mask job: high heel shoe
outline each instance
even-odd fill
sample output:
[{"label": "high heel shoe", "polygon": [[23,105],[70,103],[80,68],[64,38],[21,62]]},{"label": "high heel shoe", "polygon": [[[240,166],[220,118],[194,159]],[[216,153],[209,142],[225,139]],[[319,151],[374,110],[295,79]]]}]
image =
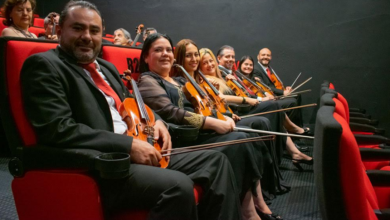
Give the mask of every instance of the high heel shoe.
[{"label": "high heel shoe", "polygon": [[310,129],[311,128],[305,127],[303,127],[303,131],[305,132],[301,133],[298,133],[296,134],[308,136],[313,136],[313,134]]},{"label": "high heel shoe", "polygon": [[259,216],[262,220],[283,220],[283,219],[280,215],[272,213],[273,214],[266,214],[256,209],[256,211]]},{"label": "high heel shoe", "polygon": [[299,164],[303,163],[301,164],[313,165],[314,161],[313,159],[309,160],[298,160],[292,159],[292,162],[295,167],[299,169],[298,170],[302,172],[303,171],[305,170],[301,167],[301,165]]}]

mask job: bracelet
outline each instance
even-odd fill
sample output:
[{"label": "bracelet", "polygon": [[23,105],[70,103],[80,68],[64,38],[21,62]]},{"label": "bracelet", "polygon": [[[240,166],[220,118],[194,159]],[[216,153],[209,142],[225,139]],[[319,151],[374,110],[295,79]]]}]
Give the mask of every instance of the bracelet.
[{"label": "bracelet", "polygon": [[242,104],[246,104],[246,100],[245,97],[242,97],[243,101],[242,99]]}]

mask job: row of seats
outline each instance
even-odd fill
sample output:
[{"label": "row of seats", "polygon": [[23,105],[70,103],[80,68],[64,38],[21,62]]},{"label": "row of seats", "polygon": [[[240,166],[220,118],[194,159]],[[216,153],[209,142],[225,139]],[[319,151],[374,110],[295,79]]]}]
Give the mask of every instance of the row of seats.
[{"label": "row of seats", "polygon": [[[101,152],[79,149],[58,149],[48,146],[40,146],[36,144],[36,138],[33,130],[27,119],[23,108],[20,84],[20,71],[25,59],[33,54],[42,52],[55,48],[58,44],[52,41],[34,40],[19,38],[1,37],[0,42],[0,99],[1,117],[3,125],[6,129],[6,134],[12,153],[16,157],[10,161],[9,166],[10,171],[15,177],[12,183],[12,188],[19,219],[39,220],[50,219],[64,220],[71,219],[75,220],[94,219],[98,220],[108,219],[103,211],[98,187],[90,172],[96,172],[106,174],[97,165],[102,154]],[[113,45],[102,45],[103,58],[113,63],[120,72],[130,68],[136,77],[139,73],[139,67],[140,49]],[[147,210],[125,210],[108,218],[113,219],[133,219],[137,220],[146,219],[148,214]],[[195,197],[198,201],[201,189],[195,185],[194,191]],[[109,156],[114,164],[121,161],[115,157]]]},{"label": "row of seats", "polygon": [[[314,153],[315,162],[314,167],[315,180],[320,207],[323,219],[363,219],[367,220],[376,219],[390,219],[390,213],[385,209],[390,208],[390,150],[385,148],[390,142],[386,137],[380,136],[376,138],[371,138],[377,136],[370,132],[358,132],[354,134],[350,127],[348,102],[341,94],[336,92],[333,86],[329,87],[329,83],[322,84],[321,93],[320,108],[317,113],[315,132]],[[359,144],[357,140],[363,140],[366,138],[365,144]],[[383,147],[378,147],[380,142]]]}]

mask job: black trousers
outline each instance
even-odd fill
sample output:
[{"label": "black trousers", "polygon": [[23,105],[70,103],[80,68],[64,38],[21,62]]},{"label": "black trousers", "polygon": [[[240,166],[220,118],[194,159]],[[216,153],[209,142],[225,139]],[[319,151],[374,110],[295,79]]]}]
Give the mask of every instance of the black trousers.
[{"label": "black trousers", "polygon": [[[99,184],[101,188],[102,198],[103,204],[109,215],[117,211],[132,208],[149,209],[149,219],[160,219],[175,220],[190,219],[241,219],[240,206],[233,170],[225,155],[217,151],[209,150],[200,151],[170,156],[171,160],[167,169],[135,164],[131,164],[129,177],[125,179],[117,181],[107,180],[99,180]],[[196,206],[193,191],[193,183],[201,186],[203,190],[202,196],[198,206]]]},{"label": "black trousers", "polygon": [[[279,100],[276,100],[276,101],[280,106],[282,108],[287,108],[294,107],[298,105],[301,105],[301,96],[299,93],[298,96],[295,98],[287,98]],[[292,110],[286,111],[286,113],[289,117],[292,122],[301,127],[303,126],[302,114],[301,109],[294,109]]]},{"label": "black trousers", "polygon": [[[271,113],[262,115],[262,117],[264,117],[268,119],[270,123],[270,130],[273,131],[285,133],[286,132],[283,125],[285,118],[285,113],[283,112],[277,112],[275,113]],[[252,107],[250,111],[246,115],[270,111],[277,110],[281,108],[278,102],[272,101],[264,101],[266,102],[261,102],[257,105]],[[276,136],[275,145],[275,163],[279,165],[280,165],[283,152],[286,146],[286,137],[284,136]]]}]

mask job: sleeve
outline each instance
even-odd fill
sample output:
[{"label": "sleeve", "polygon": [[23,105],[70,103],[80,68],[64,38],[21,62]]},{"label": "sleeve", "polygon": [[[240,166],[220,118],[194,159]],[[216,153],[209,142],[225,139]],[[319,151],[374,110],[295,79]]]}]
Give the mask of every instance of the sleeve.
[{"label": "sleeve", "polygon": [[34,55],[26,60],[21,71],[21,79],[22,93],[24,108],[37,136],[38,143],[55,147],[64,148],[70,148],[93,149],[103,152],[121,152],[128,153],[131,151],[132,137],[114,133],[110,131],[94,129],[84,124],[76,122],[72,116],[72,110],[68,100],[67,91],[69,86],[66,80],[45,56],[41,55]]},{"label": "sleeve", "polygon": [[174,105],[171,101],[165,89],[151,76],[143,75],[140,79],[138,83],[138,87],[145,103],[159,115],[167,122],[179,125],[191,125],[195,127],[200,128],[204,126],[205,117],[185,110]]}]

